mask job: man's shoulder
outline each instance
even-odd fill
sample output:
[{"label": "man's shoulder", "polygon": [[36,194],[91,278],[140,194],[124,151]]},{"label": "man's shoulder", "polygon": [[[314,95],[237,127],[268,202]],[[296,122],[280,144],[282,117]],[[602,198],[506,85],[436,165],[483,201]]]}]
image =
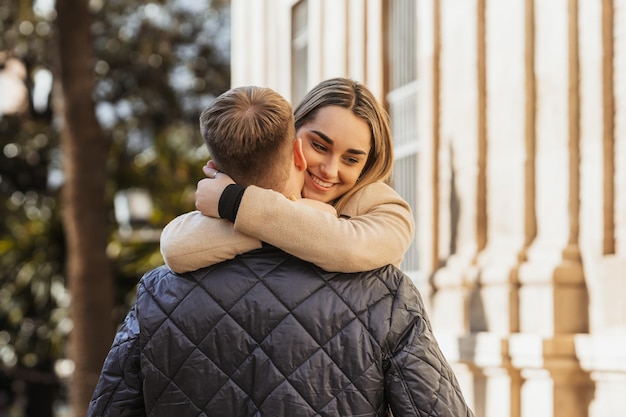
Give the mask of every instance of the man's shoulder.
[{"label": "man's shoulder", "polygon": [[263,247],[259,249],[253,250],[240,255],[228,262],[235,264],[242,264],[255,271],[264,270],[270,271],[274,270],[279,271],[286,269],[295,272],[314,271],[315,274],[325,274],[324,270],[310,262],[303,260],[269,244],[263,243]]},{"label": "man's shoulder", "polygon": [[406,276],[402,270],[396,266],[391,264],[389,264],[375,269],[357,272],[351,273],[342,273],[345,275],[352,275],[371,276],[379,278],[390,279],[400,279]]},{"label": "man's shoulder", "polygon": [[166,276],[172,274],[176,274],[166,265],[162,265],[152,269],[145,273],[141,279],[142,282],[148,282],[160,279]]},{"label": "man's shoulder", "polygon": [[286,263],[290,265],[299,265],[300,268],[306,267],[319,268],[308,262],[295,257],[287,253],[280,249],[266,243],[262,243],[262,247],[238,255],[231,259],[226,260],[219,263],[180,275],[184,276],[199,277],[224,274],[227,271],[244,275],[249,275],[249,272],[253,272],[265,268],[272,269],[277,267]]},{"label": "man's shoulder", "polygon": [[348,274],[341,274],[349,277],[350,276],[356,275],[358,279],[367,279],[367,278],[380,280],[386,284],[389,288],[398,288],[405,280],[411,281],[409,277],[397,267],[393,265],[385,265],[387,266],[380,267],[373,270],[359,272]]},{"label": "man's shoulder", "polygon": [[307,271],[323,279],[346,279],[351,280],[376,279],[388,282],[390,286],[398,286],[401,282],[406,280],[410,281],[412,280],[397,267],[390,264],[371,270],[355,272],[333,272],[327,271],[312,263],[301,259],[287,253],[276,247],[266,244],[264,244],[262,248],[248,252],[228,261],[223,262],[224,266],[231,264],[244,264],[256,267],[263,265],[272,268],[280,266],[278,269],[289,269],[302,272]]},{"label": "man's shoulder", "polygon": [[359,275],[356,281],[369,281],[370,286],[373,280],[379,284],[376,286],[372,285],[373,288],[378,287],[379,291],[384,287],[389,294],[396,300],[396,306],[403,308],[410,305],[414,310],[422,312],[424,311],[423,301],[419,290],[416,286],[414,282],[410,277],[397,267],[393,265],[388,265],[374,270],[357,273]]},{"label": "man's shoulder", "polygon": [[187,277],[208,275],[219,272],[232,267],[239,267],[244,264],[251,268],[261,265],[275,266],[280,264],[287,268],[310,269],[314,270],[321,275],[330,275],[334,277],[340,277],[353,278],[357,276],[364,278],[369,276],[375,278],[398,281],[404,279],[410,279],[397,267],[393,265],[387,265],[371,270],[350,273],[334,272],[329,272],[310,262],[301,259],[289,254],[278,248],[264,243],[262,248],[256,249],[236,256],[235,258],[224,261],[220,263],[184,273],[177,273],[173,271],[166,265],[159,266],[145,273],[141,280],[145,282],[150,282],[168,277]]},{"label": "man's shoulder", "polygon": [[138,285],[138,298],[141,297],[142,293],[146,291],[153,293],[152,288],[165,281],[170,279],[177,274],[170,269],[167,265],[161,265],[145,273],[141,278]]}]

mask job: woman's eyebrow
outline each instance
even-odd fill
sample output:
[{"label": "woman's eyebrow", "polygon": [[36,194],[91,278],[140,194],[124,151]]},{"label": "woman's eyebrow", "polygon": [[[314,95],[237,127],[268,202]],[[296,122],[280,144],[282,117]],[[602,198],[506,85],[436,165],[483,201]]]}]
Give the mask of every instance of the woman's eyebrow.
[{"label": "woman's eyebrow", "polygon": [[[328,144],[330,145],[334,145],[334,141],[332,139],[322,132],[317,130],[310,130],[318,136]],[[348,153],[360,155],[367,155],[368,153],[362,150],[354,149],[351,148],[347,150]]]},{"label": "woman's eyebrow", "polygon": [[316,130],[310,130],[314,133],[327,143],[331,145],[334,145],[334,141],[329,137],[325,134],[320,131]]}]

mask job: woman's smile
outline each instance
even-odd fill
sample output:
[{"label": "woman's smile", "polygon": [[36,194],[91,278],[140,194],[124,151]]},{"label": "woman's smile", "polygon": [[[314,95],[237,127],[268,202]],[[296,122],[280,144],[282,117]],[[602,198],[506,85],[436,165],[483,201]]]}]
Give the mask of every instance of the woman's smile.
[{"label": "woman's smile", "polygon": [[318,186],[317,188],[321,189],[322,191],[327,190],[334,186],[335,185],[334,183],[325,181],[319,177],[309,171],[307,171],[311,180],[313,184]]}]

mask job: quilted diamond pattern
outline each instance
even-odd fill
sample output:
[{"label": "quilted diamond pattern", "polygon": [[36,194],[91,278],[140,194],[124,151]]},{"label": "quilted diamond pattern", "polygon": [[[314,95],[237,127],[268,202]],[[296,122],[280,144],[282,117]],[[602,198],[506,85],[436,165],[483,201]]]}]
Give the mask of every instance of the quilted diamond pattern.
[{"label": "quilted diamond pattern", "polygon": [[347,274],[329,273],[274,249],[266,248],[208,268],[179,276],[163,267],[144,275],[139,288],[136,305],[118,336],[105,365],[111,374],[99,381],[89,415],[104,415],[134,396],[144,403],[147,416],[386,416],[391,408],[395,416],[471,416],[458,387],[455,377],[438,347],[418,294],[408,278],[391,266],[369,273]]}]

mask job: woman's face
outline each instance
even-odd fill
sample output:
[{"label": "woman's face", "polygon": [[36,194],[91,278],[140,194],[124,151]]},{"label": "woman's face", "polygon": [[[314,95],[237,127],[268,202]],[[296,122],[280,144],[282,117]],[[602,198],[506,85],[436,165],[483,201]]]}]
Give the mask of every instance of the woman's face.
[{"label": "woman's face", "polygon": [[303,151],[307,164],[307,169],[302,193],[303,197],[317,200],[328,203],[338,199],[355,185],[366,163],[371,147],[372,140],[369,125],[350,111],[338,106],[327,106],[319,109],[314,119],[301,126],[297,133],[297,137],[301,138],[303,143]]}]

